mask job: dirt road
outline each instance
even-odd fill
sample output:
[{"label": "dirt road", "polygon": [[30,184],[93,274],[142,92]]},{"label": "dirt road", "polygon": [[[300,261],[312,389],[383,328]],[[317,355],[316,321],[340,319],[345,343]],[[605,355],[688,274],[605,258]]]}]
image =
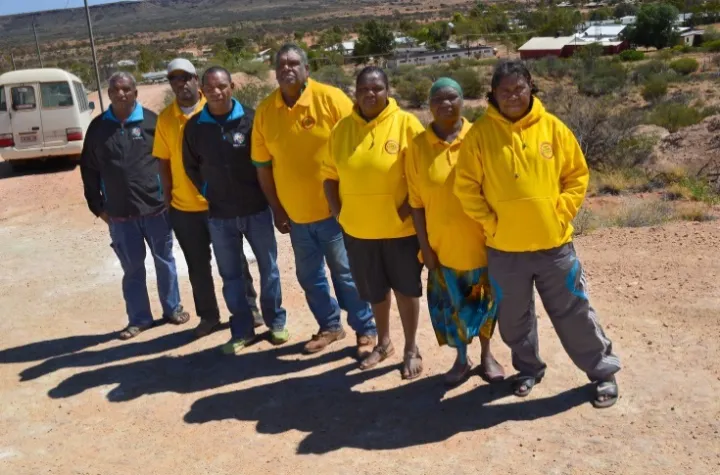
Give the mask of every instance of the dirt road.
[{"label": "dirt road", "polygon": [[[550,367],[546,378],[526,401],[508,396],[506,386],[490,387],[477,376],[459,388],[445,392],[441,376],[453,360],[452,350],[437,348],[425,307],[421,316],[420,339],[426,370],[420,381],[401,383],[397,358],[368,373],[359,372],[351,356],[352,337],[323,354],[309,357],[298,354],[303,342],[317,329],[294,277],[294,266],[288,240],[280,237],[280,259],[284,296],[294,340],[277,349],[262,341],[238,357],[223,357],[214,349],[228,337],[227,329],[199,342],[191,340],[191,327],[160,326],[127,343],[117,341],[115,332],[126,323],[120,289],[121,271],[111,251],[105,227],[85,207],[78,170],[60,169],[16,177],[0,162],[0,309],[0,473],[16,475],[55,474],[353,474],[712,474],[720,470],[720,293],[718,289],[720,230],[717,223],[675,224],[656,229],[608,229],[578,240],[578,249],[587,267],[592,295],[605,327],[625,365],[619,379],[623,396],[615,408],[600,412],[589,406],[587,381],[564,354],[545,314],[539,316],[542,353]],[[188,279],[184,274],[180,282],[184,302],[193,311]],[[495,343],[499,359],[510,370],[509,353],[497,338]],[[395,314],[392,331],[397,345],[402,342],[400,322]]]}]

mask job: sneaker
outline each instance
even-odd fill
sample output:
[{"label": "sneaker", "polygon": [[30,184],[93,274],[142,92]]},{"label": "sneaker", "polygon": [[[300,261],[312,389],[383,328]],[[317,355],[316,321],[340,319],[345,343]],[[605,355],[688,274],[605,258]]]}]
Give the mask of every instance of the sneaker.
[{"label": "sneaker", "polygon": [[327,346],[336,341],[343,339],[347,335],[342,327],[341,329],[334,331],[322,331],[312,337],[312,339],[304,346],[304,351],[309,354],[316,353],[324,350]]},{"label": "sneaker", "polygon": [[211,334],[217,330],[220,326],[220,322],[213,320],[202,320],[197,326],[194,331],[196,338],[202,338]]},{"label": "sneaker", "polygon": [[358,359],[363,360],[369,356],[373,350],[377,343],[377,337],[374,335],[357,335],[357,355]]},{"label": "sneaker", "polygon": [[271,331],[270,338],[270,342],[274,345],[280,345],[284,344],[288,342],[290,338],[290,332],[285,328],[279,331]]},{"label": "sneaker", "polygon": [[262,315],[260,311],[256,309],[253,309],[252,311],[254,327],[257,328],[263,326],[265,323]]},{"label": "sneaker", "polygon": [[235,355],[239,354],[251,343],[252,339],[250,338],[243,339],[232,339],[225,344],[221,346],[221,350],[224,354],[229,355]]}]

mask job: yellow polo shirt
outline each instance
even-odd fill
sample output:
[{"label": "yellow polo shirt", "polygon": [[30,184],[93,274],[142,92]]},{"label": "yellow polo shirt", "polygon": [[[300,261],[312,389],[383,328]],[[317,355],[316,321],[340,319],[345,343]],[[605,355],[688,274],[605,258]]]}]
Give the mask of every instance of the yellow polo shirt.
[{"label": "yellow polo shirt", "polygon": [[257,167],[272,166],[278,198],[292,221],[302,224],[312,223],[326,219],[331,215],[327,201],[324,195],[320,170],[328,152],[327,143],[334,126],[344,117],[351,113],[353,104],[346,94],[339,89],[309,79],[306,88],[295,105],[291,109],[286,105],[278,88],[258,106],[253,127],[251,152],[253,162]]},{"label": "yellow polo shirt", "polygon": [[409,145],[406,157],[406,172],[410,206],[417,209],[424,208],[429,242],[431,247],[437,253],[441,265],[460,271],[468,271],[487,266],[487,256],[484,233],[481,225],[472,219],[465,213],[459,199],[454,195],[455,167],[463,140],[473,125],[463,119],[463,127],[459,135],[452,143],[448,143],[438,137],[434,132],[431,125]]},{"label": "yellow polo shirt", "polygon": [[425,130],[415,115],[400,109],[395,100],[391,99],[389,105],[376,119],[367,122],[355,111],[348,117],[340,121],[332,133],[329,144],[330,152],[323,166],[323,178],[338,181],[340,185],[340,196],[342,205],[339,221],[346,233],[353,237],[363,239],[387,239],[407,237],[415,234],[412,218],[401,220],[397,210],[409,194],[405,174],[404,158],[408,146],[415,136]]},{"label": "yellow polo shirt", "polygon": [[183,136],[186,123],[194,115],[202,110],[206,103],[206,99],[201,95],[200,100],[191,114],[185,115],[175,101],[164,109],[158,117],[154,139],[153,154],[156,158],[170,161],[173,184],[171,205],[176,209],[187,212],[194,212],[205,211],[209,208],[207,202],[187,176],[183,164]]}]

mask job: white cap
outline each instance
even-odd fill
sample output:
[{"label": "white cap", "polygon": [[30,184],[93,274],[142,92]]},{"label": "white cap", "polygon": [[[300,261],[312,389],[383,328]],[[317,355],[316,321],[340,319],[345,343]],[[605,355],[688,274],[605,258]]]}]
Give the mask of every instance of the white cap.
[{"label": "white cap", "polygon": [[182,58],[176,58],[169,63],[167,70],[168,74],[172,73],[174,71],[184,71],[191,74],[196,75],[196,70],[193,64],[189,60]]}]

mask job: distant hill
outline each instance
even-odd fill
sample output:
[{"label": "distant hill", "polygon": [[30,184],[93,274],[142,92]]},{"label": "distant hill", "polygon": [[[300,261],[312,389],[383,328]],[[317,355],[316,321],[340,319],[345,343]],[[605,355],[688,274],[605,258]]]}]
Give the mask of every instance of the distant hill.
[{"label": "distant hill", "polygon": [[[367,8],[373,5],[388,5],[385,1],[375,0],[231,0],[145,0],[138,2],[125,2],[93,6],[91,12],[94,30],[98,36],[127,35],[135,33],[218,26],[226,26],[233,23],[278,20],[291,21],[301,17],[319,13],[328,13],[358,9],[358,3]],[[36,20],[39,32],[44,40],[85,38],[86,28],[84,7],[35,13],[0,16],[0,41],[12,44],[32,41],[32,19]]]}]

